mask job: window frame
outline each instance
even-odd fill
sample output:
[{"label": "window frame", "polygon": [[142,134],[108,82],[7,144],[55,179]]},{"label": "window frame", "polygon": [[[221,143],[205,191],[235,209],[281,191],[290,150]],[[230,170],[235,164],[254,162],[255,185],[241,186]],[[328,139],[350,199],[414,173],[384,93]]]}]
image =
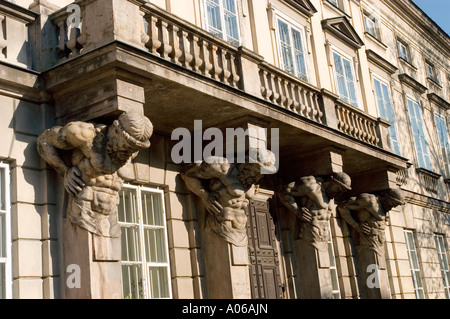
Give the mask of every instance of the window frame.
[{"label": "window frame", "polygon": [[[169,297],[157,299],[169,299],[173,298],[170,265],[168,233],[166,209],[164,191],[162,190],[140,185],[124,184],[121,191],[127,189],[136,190],[136,195],[137,215],[138,221],[135,223],[124,222],[119,220],[119,224],[122,229],[127,226],[131,226],[137,223],[138,227],[139,246],[141,261],[125,261],[121,260],[121,265],[127,265],[140,264],[142,265],[141,278],[145,281],[145,285],[143,285],[143,299],[156,299],[151,297],[151,286],[149,270],[150,267],[166,267],[167,273],[167,284]],[[144,242],[144,225],[142,219],[142,192],[153,193],[159,194],[161,201],[160,205],[162,209],[162,217],[163,225],[157,228],[164,228],[165,250],[164,252],[166,261],[165,263],[157,263],[147,260]]]},{"label": "window frame", "polygon": [[[364,10],[363,13],[363,20],[364,24],[365,32],[376,39],[380,41],[380,36],[379,27],[378,18],[376,17],[372,14]],[[369,30],[366,22],[367,20],[371,21],[373,24],[373,29],[374,33],[371,33]]]},{"label": "window frame", "polygon": [[[394,110],[394,105],[393,101],[392,89],[390,83],[379,76],[373,73],[372,74],[372,81],[375,100],[376,105],[378,110],[379,116],[391,122],[393,124],[389,127],[388,132],[388,142],[392,152],[393,152],[397,155],[401,156],[401,152],[398,132],[397,121]],[[390,109],[393,119],[390,119],[388,114],[386,114],[386,118],[383,117],[379,108],[375,81],[379,81],[380,85],[385,85],[387,88],[388,96],[390,103]],[[392,128],[395,132],[396,140],[392,140],[391,132],[390,131]],[[384,94],[382,90],[383,98],[382,96],[383,101],[383,105],[386,106],[385,103]],[[383,110],[387,113],[390,112],[387,110]],[[394,146],[396,142],[396,147]]]},{"label": "window frame", "polygon": [[[0,170],[4,171],[3,181],[0,181],[0,183],[3,182],[5,187],[4,196],[5,206],[3,210],[0,202],[0,214],[5,215],[5,227],[4,229],[5,233],[5,253],[6,257],[0,257],[0,263],[4,264],[5,270],[5,276],[4,299],[12,299],[13,287],[12,262],[12,245],[11,222],[11,186],[10,169],[9,165],[5,163],[0,161]],[[0,281],[0,289],[4,290],[3,289],[2,284]],[[0,237],[2,231],[0,228]]]},{"label": "window frame", "polygon": [[234,39],[238,43],[235,43],[228,41],[228,37],[226,27],[224,16],[224,9],[223,0],[219,0],[220,19],[222,26],[222,30],[220,30],[222,33],[222,37],[210,31],[211,24],[209,23],[208,12],[208,1],[214,1],[212,0],[202,0],[202,9],[203,13],[204,21],[203,25],[205,30],[211,34],[218,37],[227,42],[238,47],[242,45],[241,23],[239,14],[240,12],[240,5],[239,0],[233,0],[236,8],[236,24],[238,36],[238,39]]},{"label": "window frame", "polygon": [[[331,58],[333,66],[334,77],[336,94],[339,95],[339,99],[359,109],[360,109],[360,91],[358,87],[359,86],[356,74],[355,66],[354,62],[354,58],[334,47],[331,50]],[[343,60],[345,59],[350,63],[353,80],[353,83],[355,91],[355,105],[351,103],[348,90],[348,82],[347,77],[344,70],[344,75],[345,85],[348,96],[345,97],[348,101],[342,98],[339,90],[339,86],[338,75],[335,61],[334,54],[336,54],[340,56],[343,66]]]},{"label": "window frame", "polygon": [[[432,171],[432,166],[431,161],[429,153],[429,144],[422,126],[425,124],[423,117],[423,108],[422,104],[412,97],[406,96],[406,103],[407,111],[409,119],[409,123],[411,130],[411,136],[413,141],[414,147],[417,163],[417,167],[426,169]],[[413,106],[418,105],[418,111],[417,113],[420,117],[420,123],[412,123],[413,119],[410,108],[409,102],[413,103]],[[419,136],[419,141],[416,140],[416,133],[414,127],[417,127],[418,132]],[[418,120],[416,115],[414,114],[414,119]],[[425,150],[421,149],[425,146]],[[423,165],[420,163],[423,162]]]},{"label": "window frame", "polygon": [[[410,55],[409,46],[406,42],[398,38],[397,39],[397,49],[398,57],[403,60],[409,63],[411,63],[411,59]],[[400,51],[400,46],[404,47],[405,49],[405,56],[403,56],[401,50]]]},{"label": "window frame", "polygon": [[[446,295],[447,299],[450,299],[450,271],[445,240],[444,236],[441,234],[434,234],[435,241],[442,275],[444,288]],[[438,238],[442,239],[442,242],[438,242]],[[443,251],[440,249],[443,248]]]},{"label": "window frame", "polygon": [[[275,15],[275,30],[280,69],[305,82],[309,82],[310,78],[309,70],[308,65],[308,50],[306,38],[306,30],[301,24],[295,23],[290,19],[284,16],[277,12]],[[290,73],[284,66],[282,47],[280,31],[279,26],[279,20],[288,25],[289,33],[291,43],[289,44],[291,49],[290,51],[293,63],[294,69],[294,74]],[[292,29],[300,33],[303,50],[303,58],[305,71],[304,78],[297,76],[300,72],[297,69],[297,65],[295,61],[295,49],[293,44],[292,35]]]},{"label": "window frame", "polygon": [[345,9],[345,5],[343,0],[326,0],[326,2],[327,2],[338,9],[344,12],[346,12]]},{"label": "window frame", "polygon": [[332,291],[333,299],[341,299],[341,294],[340,289],[339,278],[336,260],[336,254],[334,249],[334,245],[331,228],[331,221],[329,221],[329,233],[328,246],[328,250],[330,261],[330,274],[332,282],[333,280],[333,273],[335,274],[337,289],[333,289],[333,281],[332,284]]},{"label": "window frame", "polygon": [[[416,299],[425,299],[426,295],[425,296],[424,282],[422,276],[422,272],[420,268],[420,261],[419,256],[417,252],[417,247],[415,243],[415,236],[413,231],[409,229],[404,229],[405,241],[409,261],[410,265],[411,275],[413,281],[414,291],[416,295]],[[413,242],[413,247],[410,247],[407,234],[410,234]],[[411,253],[414,252],[416,258],[417,268],[415,268],[414,263],[412,259],[415,256]],[[421,286],[418,286],[419,280],[416,278],[419,277]],[[422,293],[422,295],[419,294]]]},{"label": "window frame", "polygon": [[[444,168],[444,173],[447,178],[449,178],[450,176],[450,140],[448,126],[446,117],[436,112],[434,114],[434,121],[436,128],[436,133],[438,138],[439,148],[439,152],[441,156],[441,160]],[[445,131],[443,132],[442,133],[446,139],[446,141],[442,141],[441,138],[441,133],[439,127],[440,127],[437,121],[435,120],[440,119],[443,123]],[[442,153],[445,149],[446,154]]]}]

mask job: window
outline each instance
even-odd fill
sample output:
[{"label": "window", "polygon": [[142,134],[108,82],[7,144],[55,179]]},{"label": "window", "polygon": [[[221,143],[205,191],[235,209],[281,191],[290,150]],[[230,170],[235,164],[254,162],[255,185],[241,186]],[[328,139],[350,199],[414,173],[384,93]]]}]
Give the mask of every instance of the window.
[{"label": "window", "polygon": [[434,65],[428,62],[426,62],[426,70],[427,78],[435,82],[437,82],[436,70],[435,69]]},{"label": "window", "polygon": [[399,57],[400,58],[404,60],[409,62],[408,45],[403,42],[399,40],[397,41],[397,45]]},{"label": "window", "polygon": [[206,0],[206,9],[207,31],[229,42],[234,45],[238,46],[240,45],[240,41],[237,11],[237,5],[236,0]]},{"label": "window", "polygon": [[344,11],[344,5],[343,0],[326,0],[330,3],[341,10]]},{"label": "window", "polygon": [[128,299],[161,298],[171,298],[170,268],[169,263],[166,221],[163,195],[162,191],[139,186],[124,185],[120,193],[120,203],[118,212],[119,221],[122,231],[122,275],[123,297]]},{"label": "window", "polygon": [[333,241],[331,232],[331,228],[329,228],[328,250],[330,261],[330,271],[331,275],[332,287],[333,298],[335,299],[339,299],[341,298],[339,286],[338,276],[335,257],[334,249],[333,245]]},{"label": "window", "polygon": [[287,72],[305,81],[308,81],[305,57],[304,43],[303,39],[302,32],[298,29],[278,18],[278,35],[281,60],[281,67]]},{"label": "window", "polygon": [[436,246],[439,258],[442,273],[444,289],[446,294],[447,299],[450,299],[450,271],[447,256],[444,240],[444,237],[441,235],[435,234],[435,238]]},{"label": "window", "polygon": [[11,260],[12,262],[11,253],[11,234],[10,232],[11,228],[10,199],[9,166],[0,162],[0,299],[8,299],[12,298],[12,273]]},{"label": "window", "polygon": [[421,107],[418,103],[411,100],[407,98],[407,102],[409,113],[410,123],[412,130],[413,138],[419,167],[431,170],[431,166],[429,157],[428,152],[428,144],[426,140],[423,128],[422,112]]},{"label": "window", "polygon": [[376,78],[374,78],[375,95],[377,102],[378,109],[380,113],[380,117],[389,121],[392,123],[388,131],[388,140],[390,149],[396,154],[400,156],[400,150],[397,136],[395,116],[393,111],[393,107],[391,101],[388,85],[382,82]]},{"label": "window", "polygon": [[418,257],[415,244],[413,233],[411,230],[405,230],[406,243],[410,264],[415,293],[417,299],[424,299],[425,297],[421,276],[421,273],[419,265]]},{"label": "window", "polygon": [[378,39],[379,37],[378,33],[377,29],[378,30],[376,18],[371,15],[368,13],[364,13],[364,19],[365,29],[367,33],[374,37]]},{"label": "window", "polygon": [[358,104],[356,95],[356,91],[355,78],[352,63],[350,60],[335,52],[333,52],[335,70],[335,74],[337,85],[337,92],[342,100],[353,105],[353,106],[358,107]]},{"label": "window", "polygon": [[450,177],[450,147],[447,127],[445,119],[439,116],[440,115],[435,115],[435,122],[437,129],[438,138],[441,151],[442,161],[443,161],[446,177]]}]

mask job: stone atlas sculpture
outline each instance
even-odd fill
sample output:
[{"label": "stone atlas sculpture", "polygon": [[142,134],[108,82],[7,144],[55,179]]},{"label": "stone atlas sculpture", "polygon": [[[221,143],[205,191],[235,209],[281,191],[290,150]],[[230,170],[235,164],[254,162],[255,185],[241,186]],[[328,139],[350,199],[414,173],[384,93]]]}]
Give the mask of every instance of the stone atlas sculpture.
[{"label": "stone atlas sculpture", "polygon": [[118,218],[119,192],[123,184],[119,171],[129,161],[136,157],[139,151],[150,147],[150,138],[153,132],[152,122],[146,117],[137,113],[122,113],[110,126],[78,121],[71,122],[63,126],[56,126],[45,131],[37,139],[39,153],[61,176],[68,195],[68,202],[65,208],[66,215],[63,221],[63,256],[65,267],[76,265],[81,269],[79,289],[72,289],[65,284],[65,298],[121,298],[121,271],[120,260],[121,256],[120,229]]},{"label": "stone atlas sculpture", "polygon": [[206,229],[211,231],[227,242],[236,246],[246,246],[248,243],[247,230],[246,231],[247,217],[245,211],[249,203],[249,198],[251,198],[255,191],[254,185],[263,175],[276,172],[275,161],[275,156],[271,151],[263,149],[250,149],[245,163],[229,163],[226,158],[218,157],[211,157],[200,163],[195,163],[187,167],[181,175],[188,188],[202,200],[208,213],[206,217]]},{"label": "stone atlas sculpture", "polygon": [[[363,283],[361,291],[363,298],[390,298],[385,272],[386,264],[384,250],[386,221],[388,217],[388,213],[395,207],[406,204],[403,192],[399,189],[390,189],[379,194],[375,194],[363,193],[356,197],[352,197],[339,205],[338,208],[340,215],[345,222],[350,225],[353,230],[353,240],[356,248],[360,275]],[[367,280],[371,273],[367,271],[371,265],[377,265],[379,273],[378,279],[379,283],[374,285],[374,287],[368,287]]]},{"label": "stone atlas sculpture", "polygon": [[333,291],[330,270],[330,258],[328,250],[328,244],[330,231],[329,222],[333,212],[336,207],[334,199],[351,189],[351,178],[343,172],[335,172],[324,179],[316,176],[306,176],[281,188],[278,197],[288,210],[297,217],[294,232],[294,254],[297,265],[297,273],[300,289],[300,298],[333,298]]},{"label": "stone atlas sculpture", "polygon": [[[136,113],[123,113],[109,126],[83,122],[71,122],[64,126],[56,126],[47,130],[38,137],[38,152],[63,178],[65,188],[70,195],[67,211],[67,215],[71,222],[99,236],[110,237],[120,237],[120,229],[117,219],[117,206],[119,202],[118,194],[124,181],[117,174],[118,170],[130,160],[137,156],[139,150],[149,148],[153,128],[152,124],[148,118]],[[70,159],[66,162],[59,151],[71,151]]]}]

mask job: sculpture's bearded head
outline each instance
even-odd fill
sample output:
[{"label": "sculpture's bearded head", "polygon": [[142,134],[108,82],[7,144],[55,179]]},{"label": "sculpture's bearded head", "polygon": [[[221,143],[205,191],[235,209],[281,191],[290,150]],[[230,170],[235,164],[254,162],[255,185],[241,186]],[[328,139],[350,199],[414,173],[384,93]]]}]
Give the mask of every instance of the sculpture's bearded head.
[{"label": "sculpture's bearded head", "polygon": [[380,201],[385,211],[386,212],[390,211],[393,208],[399,206],[405,205],[406,203],[405,197],[401,189],[389,189],[382,194],[380,198]]},{"label": "sculpture's bearded head", "polygon": [[146,117],[137,113],[123,113],[113,123],[110,127],[108,133],[108,138],[107,151],[114,165],[118,168],[122,167],[130,158],[134,158],[140,150],[149,148],[151,144],[149,140],[153,132],[153,126],[150,120]]}]

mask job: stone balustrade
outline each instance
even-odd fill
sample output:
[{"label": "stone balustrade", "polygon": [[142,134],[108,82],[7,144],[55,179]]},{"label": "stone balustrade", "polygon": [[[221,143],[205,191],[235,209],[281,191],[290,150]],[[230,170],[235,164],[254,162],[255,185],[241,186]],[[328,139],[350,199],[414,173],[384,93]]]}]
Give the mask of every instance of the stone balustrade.
[{"label": "stone balustrade", "polygon": [[148,39],[145,45],[151,53],[193,71],[236,88],[241,88],[240,82],[241,74],[239,59],[238,48],[208,33],[201,29],[166,12],[151,4],[143,6],[146,32],[147,37],[143,37],[144,41]]},{"label": "stone balustrade", "polygon": [[416,171],[419,177],[420,182],[421,184],[425,189],[427,191],[435,195],[438,193],[439,189],[439,180],[441,176],[441,175],[435,173],[425,169],[421,168],[416,168]]},{"label": "stone balustrade", "polygon": [[379,121],[375,118],[352,106],[338,100],[336,104],[337,128],[342,132],[366,143],[376,146],[381,146],[380,144],[381,138],[378,132]]},{"label": "stone balustrade", "polygon": [[[342,132],[354,138],[374,146],[389,150],[387,143],[387,128],[389,124],[366,114],[362,111],[335,98],[310,84],[299,79],[264,61],[264,58],[243,47],[237,47],[213,35],[199,27],[168,12],[151,3],[141,0],[98,0],[86,2],[77,1],[80,11],[80,25],[70,26],[72,12],[67,6],[50,15],[58,37],[57,51],[59,56],[58,63],[115,41],[127,43],[173,64],[232,87],[264,100],[304,118]],[[100,16],[95,15],[95,10],[110,10],[111,3],[121,4],[134,19],[121,17],[116,11],[110,11],[114,18],[108,17],[107,12]]]},{"label": "stone balustrade", "polygon": [[3,1],[0,4],[0,61],[4,61],[25,67],[30,67],[32,64],[30,57],[27,53],[28,51],[29,34],[28,29],[30,24],[35,21],[37,15],[35,13],[9,2]]},{"label": "stone balustrade", "polygon": [[[72,11],[69,7],[65,7],[57,11],[50,16],[50,19],[55,26],[58,39],[56,49],[58,62],[62,62],[69,58],[72,58],[78,56],[82,53],[84,44],[86,39],[84,31],[82,27],[83,25],[82,20],[83,22],[84,9],[83,11],[79,5]],[[79,19],[79,23],[77,23],[77,19]],[[79,12],[74,10],[80,10]],[[77,18],[76,15],[80,15]]]},{"label": "stone balustrade", "polygon": [[323,114],[319,103],[320,91],[307,83],[284,72],[277,68],[266,63],[261,63],[260,66],[261,92],[263,98],[279,106],[318,123],[324,123]]}]

